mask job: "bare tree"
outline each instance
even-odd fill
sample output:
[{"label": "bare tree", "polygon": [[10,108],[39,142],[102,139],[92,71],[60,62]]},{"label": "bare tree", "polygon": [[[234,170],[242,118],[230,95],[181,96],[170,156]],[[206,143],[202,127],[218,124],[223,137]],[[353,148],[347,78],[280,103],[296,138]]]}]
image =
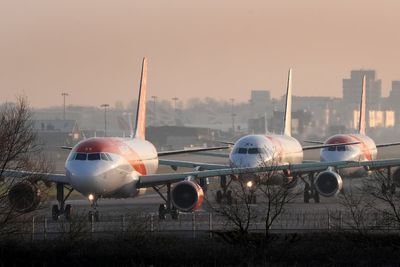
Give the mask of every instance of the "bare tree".
[{"label": "bare tree", "polygon": [[[234,200],[230,206],[223,203],[218,206],[214,206],[214,210],[226,218],[227,222],[234,226],[236,231],[244,236],[248,235],[251,224],[260,219],[264,220],[266,238],[270,233],[271,226],[282,213],[286,205],[294,200],[298,196],[300,192],[294,188],[297,181],[297,177],[293,177],[285,173],[274,170],[267,173],[258,173],[250,174],[239,177],[236,182],[230,184],[230,189]],[[262,154],[260,155],[259,166],[278,166],[277,162],[273,160],[265,161]],[[255,205],[257,197],[261,198],[259,204]]]},{"label": "bare tree", "polygon": [[[47,172],[51,169],[51,165],[47,159],[41,154],[41,148],[37,141],[36,135],[32,127],[31,114],[26,99],[22,98],[18,98],[16,104],[7,103],[0,107],[0,229],[6,229],[1,232],[9,232],[13,222],[22,213],[31,211],[39,206],[42,195],[42,191],[47,188],[40,181],[41,178],[33,173],[40,173]],[[18,177],[9,175],[9,170],[22,173]]]},{"label": "bare tree", "polygon": [[[280,175],[276,172],[270,172],[262,175],[261,180],[262,181],[258,187],[260,194],[265,201],[265,205],[263,211],[263,215],[265,226],[265,235],[267,239],[270,234],[270,231],[273,224],[284,211],[286,206],[294,200],[301,192],[296,189],[297,177],[286,177],[284,174]],[[278,176],[280,181],[276,182]]]},{"label": "bare tree", "polygon": [[232,203],[226,203],[222,202],[216,206],[212,206],[214,211],[218,214],[222,216],[226,219],[227,226],[231,226],[235,232],[239,233],[240,237],[244,237],[248,235],[250,226],[252,222],[257,219],[257,208],[253,204],[256,193],[256,189],[257,185],[252,185],[252,188],[249,188],[244,180],[240,179],[230,185],[231,196],[232,198]]},{"label": "bare tree", "polygon": [[375,171],[371,177],[371,178],[366,181],[365,187],[367,191],[376,201],[375,209],[378,211],[381,216],[380,224],[388,228],[392,227],[398,229],[400,226],[400,193],[396,188],[396,184],[392,176],[393,169],[386,170]]},{"label": "bare tree", "polygon": [[365,189],[365,187],[357,186],[350,184],[338,197],[339,204],[344,208],[343,214],[342,211],[337,218],[333,218],[337,220],[337,229],[347,229],[355,231],[359,234],[365,235],[369,233],[370,231],[379,227],[379,224],[376,223],[376,218],[371,219],[371,215],[375,214],[376,209],[375,200]]}]

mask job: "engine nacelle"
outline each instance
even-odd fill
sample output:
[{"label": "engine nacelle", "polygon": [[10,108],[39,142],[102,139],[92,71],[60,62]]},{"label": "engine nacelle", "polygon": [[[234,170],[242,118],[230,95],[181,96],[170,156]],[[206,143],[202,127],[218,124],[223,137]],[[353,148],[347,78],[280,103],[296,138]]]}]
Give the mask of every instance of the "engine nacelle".
[{"label": "engine nacelle", "polygon": [[319,173],[315,180],[315,185],[316,189],[319,193],[321,195],[325,197],[331,197],[336,195],[342,190],[343,186],[343,181],[340,175],[337,173],[333,171],[329,170]]},{"label": "engine nacelle", "polygon": [[174,206],[179,210],[185,212],[190,212],[195,210],[201,207],[204,198],[204,194],[203,190],[199,184],[195,181],[191,180],[186,180],[176,184],[172,190],[171,195],[171,199]]},{"label": "engine nacelle", "polygon": [[41,200],[41,194],[40,190],[37,185],[29,181],[24,181],[16,184],[11,187],[8,193],[8,199],[12,209],[20,213],[26,213],[35,210],[38,206]]}]

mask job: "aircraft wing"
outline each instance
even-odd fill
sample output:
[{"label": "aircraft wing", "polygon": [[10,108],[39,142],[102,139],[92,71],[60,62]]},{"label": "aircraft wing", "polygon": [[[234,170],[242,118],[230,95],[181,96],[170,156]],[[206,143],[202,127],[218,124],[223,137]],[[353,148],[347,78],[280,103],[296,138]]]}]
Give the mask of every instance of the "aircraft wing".
[{"label": "aircraft wing", "polygon": [[319,144],[324,144],[324,142],[322,141],[306,140],[302,141],[306,143]]},{"label": "aircraft wing", "polygon": [[378,148],[392,146],[400,145],[400,142],[395,142],[393,143],[378,144],[376,144],[377,149]]},{"label": "aircraft wing", "polygon": [[159,159],[159,164],[161,165],[165,165],[170,166],[175,170],[179,167],[190,168],[194,168],[199,167],[204,170],[208,170],[225,169],[230,167],[228,165],[216,164],[207,163],[193,162],[185,161],[173,160],[169,160]]},{"label": "aircraft wing", "polygon": [[348,161],[326,162],[291,164],[275,166],[271,166],[251,168],[230,168],[210,170],[185,172],[180,173],[160,174],[140,176],[139,179],[139,187],[148,187],[178,182],[183,180],[190,176],[200,178],[215,177],[225,175],[239,175],[253,173],[257,173],[288,170],[292,173],[303,174],[323,171],[330,167],[334,167],[338,169],[356,167],[365,167],[371,169],[380,169],[395,166],[400,166],[400,159],[388,159],[386,160],[378,160],[358,162],[359,161]]},{"label": "aircraft wing", "polygon": [[359,140],[354,142],[343,143],[331,144],[322,144],[311,146],[303,146],[303,150],[309,150],[325,148],[332,147],[348,145],[360,144]]},{"label": "aircraft wing", "polygon": [[10,177],[21,178],[29,176],[39,177],[45,181],[56,182],[62,183],[69,184],[69,182],[65,174],[44,173],[40,172],[21,171],[19,170],[4,170],[2,174],[3,177]]},{"label": "aircraft wing", "polygon": [[169,151],[160,151],[158,152],[158,156],[164,156],[180,154],[187,153],[199,152],[204,151],[209,151],[216,150],[227,149],[231,147],[229,146],[221,146],[217,147],[201,148],[190,149],[188,149]]},{"label": "aircraft wing", "polygon": [[216,157],[225,158],[229,158],[229,153],[224,153],[214,152],[210,152],[204,151],[206,152],[197,152],[194,154],[198,155],[207,156]]},{"label": "aircraft wing", "polygon": [[235,143],[230,141],[216,140],[213,141],[215,142],[228,145],[234,145]]}]

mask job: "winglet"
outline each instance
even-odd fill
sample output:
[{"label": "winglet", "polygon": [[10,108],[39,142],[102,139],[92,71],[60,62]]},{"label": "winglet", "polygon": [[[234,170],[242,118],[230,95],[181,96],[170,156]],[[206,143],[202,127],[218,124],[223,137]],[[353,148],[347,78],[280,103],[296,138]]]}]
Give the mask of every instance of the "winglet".
[{"label": "winglet", "polygon": [[365,135],[366,133],[366,77],[364,74],[362,82],[362,89],[360,107],[359,126],[359,130],[358,128],[359,134]]},{"label": "winglet", "polygon": [[292,126],[291,122],[292,98],[292,70],[290,67],[288,74],[287,86],[286,101],[285,109],[284,126],[284,134],[288,136],[291,136],[291,130]]},{"label": "winglet", "polygon": [[146,119],[146,104],[147,82],[147,58],[145,57],[143,58],[142,67],[140,85],[138,102],[135,126],[135,130],[134,137],[137,138],[145,139]]}]

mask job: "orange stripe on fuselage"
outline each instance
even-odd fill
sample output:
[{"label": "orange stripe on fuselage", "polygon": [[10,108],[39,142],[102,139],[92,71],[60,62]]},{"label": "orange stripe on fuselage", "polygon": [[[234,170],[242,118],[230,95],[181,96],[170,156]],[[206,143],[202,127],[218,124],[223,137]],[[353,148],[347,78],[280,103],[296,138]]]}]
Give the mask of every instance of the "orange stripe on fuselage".
[{"label": "orange stripe on fuselage", "polygon": [[358,141],[361,143],[359,144],[362,149],[362,152],[366,159],[368,160],[372,160],[372,156],[371,152],[368,147],[366,143],[360,138],[356,136],[352,135],[350,136],[357,140]]},{"label": "orange stripe on fuselage", "polygon": [[113,153],[121,156],[126,159],[131,166],[139,173],[142,175],[146,175],[147,171],[143,161],[140,158],[137,152],[136,152],[122,140],[115,138],[91,138],[80,143],[74,148],[74,152],[83,153],[98,153],[102,152],[109,153]]}]

